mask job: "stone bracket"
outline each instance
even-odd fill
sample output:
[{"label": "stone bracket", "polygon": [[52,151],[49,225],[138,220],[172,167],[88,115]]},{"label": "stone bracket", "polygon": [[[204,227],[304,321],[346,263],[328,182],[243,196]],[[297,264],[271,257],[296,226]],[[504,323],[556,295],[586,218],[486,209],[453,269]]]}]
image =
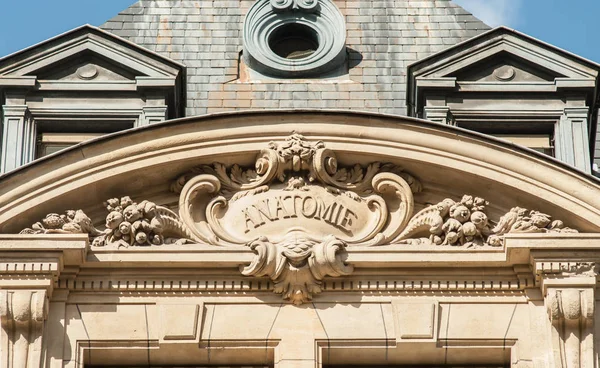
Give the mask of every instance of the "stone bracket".
[{"label": "stone bracket", "polygon": [[40,367],[42,355],[42,340],[44,323],[48,313],[47,290],[0,290],[0,316],[2,328],[2,337],[0,345],[0,367],[18,367],[27,368]]},{"label": "stone bracket", "polygon": [[562,257],[557,262],[555,257],[550,258],[532,254],[532,261],[537,283],[541,289],[551,326],[552,336],[552,350],[551,355],[555,368],[581,368],[594,367],[594,329],[595,297],[597,269],[597,263]]}]

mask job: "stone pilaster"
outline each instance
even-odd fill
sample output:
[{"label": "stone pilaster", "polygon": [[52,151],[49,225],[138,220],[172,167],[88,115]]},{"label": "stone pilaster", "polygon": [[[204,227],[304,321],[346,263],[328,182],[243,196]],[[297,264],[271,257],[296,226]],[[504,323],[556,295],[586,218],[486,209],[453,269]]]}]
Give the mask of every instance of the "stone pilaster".
[{"label": "stone pilaster", "polygon": [[588,107],[565,107],[564,113],[559,122],[555,134],[555,150],[556,158],[577,168],[587,173],[591,173],[590,155],[588,149],[580,149],[583,147],[589,147],[588,122]]},{"label": "stone pilaster", "polygon": [[596,267],[595,263],[565,262],[557,263],[545,262],[537,267],[543,293],[551,327],[552,358],[555,368],[594,368],[594,325],[596,277]]},{"label": "stone pilaster", "polygon": [[26,105],[5,105],[3,108],[3,117],[2,152],[0,166],[0,172],[3,173],[13,170],[33,160],[35,149],[35,128]]}]

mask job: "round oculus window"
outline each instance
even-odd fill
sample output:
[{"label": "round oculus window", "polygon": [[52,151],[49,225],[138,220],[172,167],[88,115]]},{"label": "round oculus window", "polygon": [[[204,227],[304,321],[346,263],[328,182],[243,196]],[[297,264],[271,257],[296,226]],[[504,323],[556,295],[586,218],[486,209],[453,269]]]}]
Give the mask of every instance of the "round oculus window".
[{"label": "round oculus window", "polygon": [[[308,10],[298,6],[309,0],[289,0],[285,2],[293,5],[281,9],[272,6],[270,1],[261,0],[254,3],[250,8],[244,22],[243,38],[244,46],[244,62],[251,68],[266,75],[287,78],[310,77],[329,72],[338,67],[345,61],[346,55],[345,41],[346,33],[344,17],[339,10],[331,0],[313,0],[309,1],[313,6]],[[299,4],[296,8],[293,4]]]},{"label": "round oculus window", "polygon": [[316,52],[319,47],[318,36],[315,30],[307,26],[300,24],[291,23],[280,27],[271,33],[268,43],[270,48],[276,55],[289,60],[302,59],[308,57]]}]

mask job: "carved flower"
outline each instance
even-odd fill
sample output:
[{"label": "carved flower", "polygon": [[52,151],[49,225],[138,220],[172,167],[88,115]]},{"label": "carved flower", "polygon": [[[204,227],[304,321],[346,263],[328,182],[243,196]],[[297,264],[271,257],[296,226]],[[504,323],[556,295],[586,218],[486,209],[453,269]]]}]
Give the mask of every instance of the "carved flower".
[{"label": "carved flower", "polygon": [[471,208],[472,211],[484,211],[485,207],[485,206],[489,204],[485,199],[479,197],[475,197],[473,201],[473,204]]},{"label": "carved flower", "polygon": [[120,207],[120,203],[119,199],[115,198],[111,198],[113,199],[108,199],[105,203],[105,205],[108,211],[122,211],[122,208]]},{"label": "carved flower", "polygon": [[502,238],[496,235],[492,235],[488,237],[487,243],[491,246],[501,246],[502,244]]},{"label": "carved flower", "polygon": [[444,224],[442,228],[446,235],[445,239],[444,244],[449,244],[451,245],[456,243],[462,236],[463,232],[462,228],[462,224],[456,219],[450,217]]},{"label": "carved flower", "polygon": [[474,202],[474,200],[472,196],[470,195],[463,195],[462,199],[461,199],[460,203],[464,204],[466,207],[470,208],[473,206]]},{"label": "carved flower", "polygon": [[43,224],[46,229],[61,229],[62,227],[65,223],[64,219],[58,214],[54,213],[51,213],[46,216],[42,221]]},{"label": "carved flower", "polygon": [[450,232],[446,234],[446,244],[455,245],[458,241],[460,237],[458,233],[456,232]]},{"label": "carved flower", "polygon": [[73,210],[67,210],[66,213],[66,221],[68,222],[74,220],[74,219],[76,215],[77,211]]},{"label": "carved flower", "polygon": [[550,224],[551,220],[550,216],[546,214],[541,213],[537,211],[531,211],[530,215],[532,224],[540,228],[544,228]]},{"label": "carved flower", "polygon": [[141,231],[137,233],[135,237],[136,243],[138,243],[138,245],[145,245],[147,242],[148,238],[146,233],[142,231]]},{"label": "carved flower", "polygon": [[120,204],[122,208],[125,208],[133,204],[133,202],[129,196],[124,196],[126,197],[122,197],[120,201]]}]

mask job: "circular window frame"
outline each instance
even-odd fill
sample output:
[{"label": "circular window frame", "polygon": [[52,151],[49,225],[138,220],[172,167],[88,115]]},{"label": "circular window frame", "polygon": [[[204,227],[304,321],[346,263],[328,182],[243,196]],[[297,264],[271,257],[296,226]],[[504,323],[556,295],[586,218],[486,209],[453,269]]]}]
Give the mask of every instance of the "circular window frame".
[{"label": "circular window frame", "polygon": [[[329,0],[319,0],[318,7],[311,12],[305,11],[299,8],[291,8],[286,11],[276,11],[268,0],[262,0],[256,2],[249,10],[244,23],[243,41],[244,45],[244,60],[247,65],[258,72],[279,77],[308,77],[328,72],[338,67],[345,61],[346,55],[345,41],[346,37],[346,31],[344,17],[335,5]],[[318,45],[317,49],[307,57],[295,59],[289,59],[278,55],[271,49],[269,40],[276,31],[292,24],[297,24],[311,29],[317,35]]]}]

